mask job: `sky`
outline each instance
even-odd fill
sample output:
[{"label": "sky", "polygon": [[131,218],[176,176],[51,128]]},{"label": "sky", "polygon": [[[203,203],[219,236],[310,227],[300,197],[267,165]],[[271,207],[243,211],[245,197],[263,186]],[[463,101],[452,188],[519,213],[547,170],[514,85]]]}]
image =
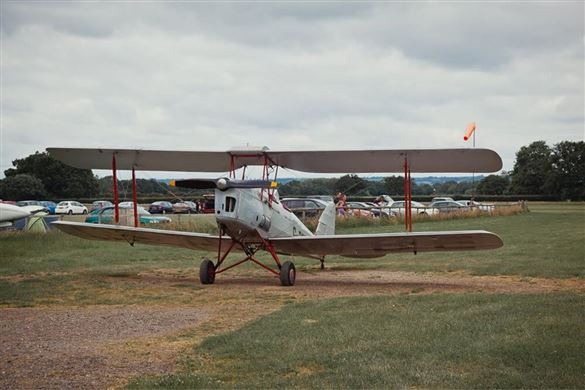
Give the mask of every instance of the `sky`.
[{"label": "sky", "polygon": [[[476,146],[496,150],[503,158],[504,170],[512,170],[517,149],[541,139],[551,146],[563,140],[578,141],[584,140],[584,45],[584,2],[199,2],[113,1],[107,2],[13,1],[1,0],[1,93],[0,178],[13,161],[49,147],[127,148],[177,150],[225,150],[246,145],[268,146],[272,150],[469,148],[473,145],[462,138],[468,122],[477,122]],[[138,177],[170,177],[165,173],[143,173]]]}]

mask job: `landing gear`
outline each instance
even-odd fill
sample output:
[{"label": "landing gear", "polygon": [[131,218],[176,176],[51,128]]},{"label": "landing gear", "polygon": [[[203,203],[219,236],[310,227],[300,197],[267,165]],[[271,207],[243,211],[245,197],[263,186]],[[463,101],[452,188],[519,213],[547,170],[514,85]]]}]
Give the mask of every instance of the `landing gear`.
[{"label": "landing gear", "polygon": [[285,286],[290,286],[294,285],[296,277],[296,271],[295,267],[293,263],[289,261],[285,261],[282,265],[280,269],[280,280],[282,285]]},{"label": "landing gear", "polygon": [[[220,238],[218,242],[217,263],[209,259],[204,259],[200,266],[200,282],[203,284],[213,284],[217,275],[237,266],[247,262],[254,263],[279,278],[283,286],[290,286],[294,285],[296,277],[296,270],[294,264],[290,261],[281,263],[277,253],[271,243],[262,239],[260,242],[248,243],[232,238],[226,251],[222,251],[222,243],[228,241],[223,234],[223,230],[220,230]],[[232,250],[236,245],[240,247],[246,255],[244,258],[229,265],[225,265],[225,261]],[[271,267],[265,264],[254,256],[260,250],[265,250],[270,254],[275,263],[276,267]]]},{"label": "landing gear", "polygon": [[204,284],[212,284],[214,283],[216,271],[214,263],[210,260],[208,259],[204,259],[200,266],[200,272],[199,274],[201,283]]}]

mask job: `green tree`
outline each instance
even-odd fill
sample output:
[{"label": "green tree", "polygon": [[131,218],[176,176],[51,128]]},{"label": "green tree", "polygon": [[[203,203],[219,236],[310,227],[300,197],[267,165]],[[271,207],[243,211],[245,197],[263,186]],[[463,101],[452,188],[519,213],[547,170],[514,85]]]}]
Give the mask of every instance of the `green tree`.
[{"label": "green tree", "polygon": [[308,195],[330,195],[334,193],[334,185],[337,179],[333,178],[319,178],[315,179],[293,180],[278,187],[278,190],[281,196]]},{"label": "green tree", "polygon": [[549,186],[555,188],[555,192],[562,199],[581,199],[585,198],[585,142],[581,141],[577,142],[564,141],[555,145],[552,151],[552,155],[551,160],[553,168],[553,176],[548,182]]},{"label": "green tree", "polygon": [[387,190],[385,184],[383,180],[366,180],[367,186],[364,191],[367,195],[371,196],[375,196],[383,194],[387,194]]},{"label": "green tree", "polygon": [[477,188],[477,193],[485,195],[503,195],[508,187],[510,183],[508,176],[493,175],[489,175],[484,178],[478,183]]},{"label": "green tree", "polygon": [[554,193],[554,185],[551,179],[553,174],[552,153],[550,147],[546,145],[545,141],[536,141],[527,146],[523,146],[516,154],[516,160],[511,175],[511,189],[514,194],[549,194]]},{"label": "green tree", "polygon": [[[392,176],[384,178],[384,182],[387,188],[386,194],[391,195],[404,195],[404,177],[400,176]],[[413,191],[415,186],[413,183]]]},{"label": "green tree", "polygon": [[96,196],[98,189],[98,183],[97,179],[89,169],[81,169],[70,167],[55,159],[46,152],[41,153],[37,152],[22,159],[18,159],[13,161],[14,168],[9,168],[4,172],[7,178],[21,174],[26,174],[34,176],[41,181],[49,197],[54,198],[75,198]]},{"label": "green tree", "polygon": [[417,185],[419,184],[414,184],[412,190],[412,194],[415,195],[429,195],[433,194],[435,189],[434,188],[431,184],[425,183],[423,184]]},{"label": "green tree", "polygon": [[334,188],[335,192],[341,192],[347,194],[356,194],[363,190],[367,187],[367,183],[365,180],[354,174],[350,175],[346,175],[339,178],[335,184]]},{"label": "green tree", "polygon": [[24,174],[17,174],[7,177],[0,181],[0,198],[4,199],[17,201],[22,200],[28,200],[41,199],[46,196],[46,191],[42,181],[32,175]]}]

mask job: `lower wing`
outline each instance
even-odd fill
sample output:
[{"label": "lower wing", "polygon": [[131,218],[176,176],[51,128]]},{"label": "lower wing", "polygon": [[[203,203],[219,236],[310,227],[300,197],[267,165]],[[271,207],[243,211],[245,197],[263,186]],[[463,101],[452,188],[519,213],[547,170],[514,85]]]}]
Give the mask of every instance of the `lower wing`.
[{"label": "lower wing", "polygon": [[[219,237],[216,235],[212,235],[200,233],[186,232],[144,228],[138,228],[125,226],[82,223],[63,221],[52,222],[52,225],[69,234],[88,239],[120,241],[125,241],[131,244],[138,243],[154,245],[163,245],[181,247],[189,249],[216,251],[219,244]],[[222,244],[230,245],[231,239],[228,237],[222,237]]]},{"label": "lower wing", "polygon": [[381,257],[388,253],[401,252],[460,251],[490,249],[494,249],[504,246],[501,238],[495,234],[485,231],[440,231],[436,232],[422,232],[400,233],[370,234],[340,235],[306,237],[276,238],[269,240],[279,253],[305,256],[309,255],[314,256],[337,255],[348,257]]},{"label": "lower wing", "polygon": [[[379,257],[391,252],[417,252],[495,249],[500,247],[504,244],[498,235],[485,231],[446,231],[442,232],[426,232],[316,236],[309,237],[303,236],[281,238],[274,238],[269,240],[278,253],[312,257],[330,255],[339,255],[349,257]],[[110,225],[100,225],[62,221],[52,223],[56,227],[65,232],[82,238],[121,241],[125,241],[131,244],[138,242],[143,244],[176,246],[190,249],[216,251],[220,240],[218,236],[199,233],[163,230]],[[222,239],[222,245],[230,245],[231,239],[225,235]]]}]

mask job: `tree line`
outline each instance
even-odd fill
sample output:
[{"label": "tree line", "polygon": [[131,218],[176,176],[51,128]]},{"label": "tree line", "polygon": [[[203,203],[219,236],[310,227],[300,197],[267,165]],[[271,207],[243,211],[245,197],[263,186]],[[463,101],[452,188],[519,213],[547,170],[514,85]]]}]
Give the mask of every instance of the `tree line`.
[{"label": "tree line", "polygon": [[[523,147],[517,152],[513,170],[495,175],[489,175],[476,182],[462,181],[449,181],[432,185],[413,183],[412,188],[413,195],[507,195],[543,195],[560,200],[585,200],[585,142],[562,141],[551,147],[544,141],[537,141]],[[14,167],[4,171],[5,178],[0,181],[0,199],[11,200],[38,199],[112,198],[112,176],[98,178],[88,169],[79,169],[68,166],[53,158],[46,152],[37,152],[29,156],[12,162]],[[404,193],[404,180],[402,176],[391,176],[376,181],[364,179],[353,174],[335,178],[327,178],[294,180],[278,186],[281,196],[334,194],[340,192],[353,196],[400,195]],[[137,179],[137,191],[140,196],[158,196],[163,197],[184,196],[197,197],[203,194],[202,190],[185,192],[153,179]],[[121,198],[130,198],[132,191],[132,184],[130,180],[118,180],[118,186]]]}]

